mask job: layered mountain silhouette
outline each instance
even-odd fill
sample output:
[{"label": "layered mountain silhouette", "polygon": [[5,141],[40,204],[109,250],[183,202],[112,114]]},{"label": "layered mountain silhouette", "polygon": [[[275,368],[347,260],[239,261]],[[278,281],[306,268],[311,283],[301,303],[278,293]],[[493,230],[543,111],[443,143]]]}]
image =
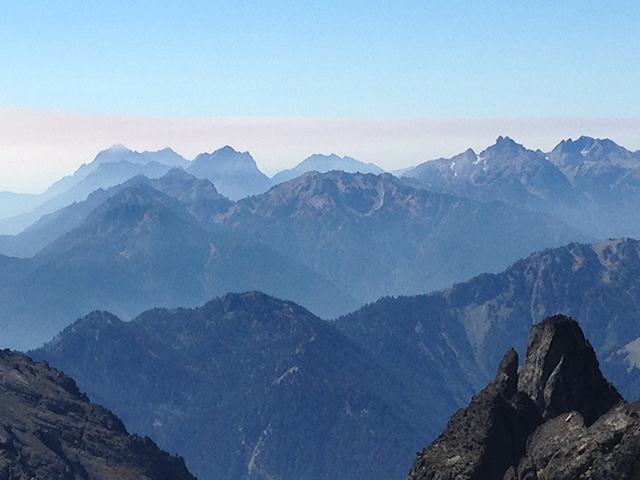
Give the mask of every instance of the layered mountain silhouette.
[{"label": "layered mountain silhouette", "polygon": [[316,171],[321,173],[325,173],[333,170],[337,170],[349,173],[366,173],[381,174],[385,172],[379,167],[371,163],[365,163],[348,156],[341,157],[335,154],[328,155],[314,154],[301,162],[296,167],[282,171],[273,176],[272,181],[274,185],[291,180],[311,171]]},{"label": "layered mountain silhouette", "polygon": [[159,179],[150,179],[142,175],[138,175],[123,183],[105,190],[100,188],[94,192],[84,201],[74,203],[53,213],[45,216],[19,234],[14,236],[8,235],[0,236],[0,254],[24,258],[31,257],[63,235],[78,227],[99,205],[125,188],[141,184],[145,184],[161,192],[174,197],[184,203],[190,214],[206,223],[210,223],[215,216],[221,212],[226,212],[232,203],[229,199],[219,194],[213,185],[208,180],[198,180],[178,168],[169,171],[166,175]]},{"label": "layered mountain silhouette", "polygon": [[[197,213],[206,197],[197,195],[195,202],[180,200],[160,192],[144,182],[121,190],[101,204],[76,228],[61,237],[32,258],[20,260],[4,257],[4,280],[0,288],[3,335],[3,342],[16,348],[29,348],[45,341],[68,324],[70,319],[77,318],[96,308],[108,309],[128,319],[153,306],[192,306],[201,304],[212,297],[231,291],[244,291],[258,288],[271,294],[288,297],[305,304],[327,316],[356,307],[356,302],[313,271],[260,244],[218,231],[205,229],[191,212]],[[214,188],[206,212],[213,213],[211,204],[225,207],[229,201],[217,195]]]},{"label": "layered mountain silhouette", "polygon": [[333,171],[327,173],[309,172],[294,180],[278,185],[262,195],[244,199],[234,204],[219,223],[224,229],[249,236],[314,270],[363,302],[373,301],[384,295],[415,294],[445,287],[482,272],[501,270],[517,259],[541,248],[562,245],[572,240],[587,239],[579,232],[549,216],[512,208],[496,202],[490,205],[432,191],[414,183],[399,179],[389,174],[379,175]]},{"label": "layered mountain silhouette", "polygon": [[[44,216],[55,212],[73,203],[85,200],[90,194],[99,189],[105,189],[122,183],[138,175],[143,175],[149,178],[159,178],[175,167],[183,167],[189,162],[169,148],[155,152],[139,152],[133,151],[121,145],[116,145],[106,150],[101,151],[91,163],[82,165],[73,175],[65,177],[52,185],[48,190],[37,196],[39,200],[25,203],[26,210],[4,218],[0,219],[0,234],[13,235],[20,233]],[[35,203],[34,209],[27,208]]]},{"label": "layered mountain silhouette", "polygon": [[[383,295],[419,293],[442,287],[484,271],[497,271],[530,251],[584,238],[580,233],[547,216],[519,210],[499,204],[488,205],[437,193],[388,175],[311,172],[262,194],[235,203],[219,194],[210,181],[198,179],[176,168],[157,180],[137,176],[122,185],[92,194],[86,201],[72,205],[39,222],[15,238],[0,238],[5,253],[37,255],[18,261],[8,261],[0,291],[4,345],[22,349],[38,345],[75,318],[95,309],[106,309],[128,319],[153,306],[194,306],[229,291],[259,290],[296,301],[324,318],[339,316]],[[22,333],[21,323],[29,325],[28,335]]]},{"label": "layered mountain silhouette", "polygon": [[68,327],[54,340],[32,354],[75,376],[81,388],[117,413],[133,431],[152,437],[161,447],[183,454],[192,471],[202,480],[284,478],[334,480],[360,478],[382,479],[399,478],[407,471],[411,454],[419,447],[424,431],[433,432],[429,423],[421,420],[422,403],[373,359],[327,323],[297,305],[258,293],[229,294],[197,309],[150,310],[128,323],[105,312],[95,312]]},{"label": "layered mountain silhouette", "polygon": [[418,179],[435,190],[481,201],[497,200],[512,205],[536,211],[549,212],[585,232],[600,237],[640,236],[640,224],[635,213],[640,200],[640,152],[631,152],[611,141],[582,137],[575,141],[569,140],[563,141],[549,153],[529,150],[507,137],[499,137],[496,143],[479,154],[470,150],[449,159],[440,159],[426,162],[404,173],[403,176]]},{"label": "layered mountain silhouette", "polygon": [[[464,406],[492,377],[504,351],[513,347],[524,355],[530,326],[561,311],[583,319],[582,326],[603,360],[604,372],[628,399],[638,397],[638,371],[632,346],[639,342],[635,323],[640,305],[640,243],[624,238],[589,245],[573,244],[531,255],[498,274],[485,274],[441,292],[419,296],[382,299],[332,323],[321,321],[299,306],[256,293],[226,296],[198,309],[152,310],[125,324],[111,314],[96,312],[72,325],[34,355],[73,375],[90,395],[113,410],[138,433],[151,436],[162,447],[184,455],[194,472],[206,479],[206,471],[224,471],[231,478],[263,478],[267,475],[286,478],[397,478],[410,467],[399,457],[412,454],[416,442],[427,445],[458,407]],[[529,387],[517,387],[541,404],[539,416],[550,417],[585,395],[540,397]],[[587,429],[603,414],[587,406],[578,409]],[[189,453],[214,444],[215,457]],[[196,433],[184,438],[176,431],[190,424]],[[589,367],[588,361],[562,363],[566,368]],[[536,377],[523,368],[521,377]],[[542,423],[535,423],[525,438]],[[338,444],[346,438],[351,446]]]},{"label": "layered mountain silhouette", "polygon": [[90,402],[85,394],[80,392],[74,380],[43,363],[36,363],[24,354],[1,350],[0,358],[0,477],[7,479],[23,479],[74,480],[78,479],[113,480],[196,480],[186,468],[182,459],[163,452],[148,438],[129,434],[124,425],[113,413],[99,405]]}]

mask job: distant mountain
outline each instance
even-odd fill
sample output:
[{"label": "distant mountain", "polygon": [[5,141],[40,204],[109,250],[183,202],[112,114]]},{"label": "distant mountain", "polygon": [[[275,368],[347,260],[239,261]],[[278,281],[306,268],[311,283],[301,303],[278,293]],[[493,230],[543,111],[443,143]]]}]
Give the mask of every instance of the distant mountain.
[{"label": "distant mountain", "polygon": [[213,183],[219,192],[230,199],[235,200],[267,191],[272,185],[271,180],[259,170],[252,156],[247,152],[237,152],[228,145],[212,153],[204,153],[197,156],[187,168],[187,172],[198,178],[207,179]]},{"label": "distant mountain", "polygon": [[35,194],[30,194],[16,193],[5,191],[0,191],[0,219],[12,217],[37,207],[42,201],[39,195]]},{"label": "distant mountain", "polygon": [[2,349],[0,353],[0,437],[2,444],[0,459],[0,473],[4,479],[37,479],[58,480],[81,479],[108,480],[195,480],[185,466],[181,458],[172,456],[161,450],[148,438],[129,435],[123,423],[110,411],[89,401],[86,395],[80,392],[74,380],[43,363],[35,363],[25,355]]},{"label": "distant mountain", "polygon": [[201,480],[234,480],[276,478],[306,480],[400,479],[409,468],[410,459],[426,433],[433,435],[433,427],[423,419],[423,406],[429,399],[412,397],[394,377],[331,326],[293,303],[280,301],[259,293],[229,294],[197,309],[151,310],[126,323],[105,312],[95,312],[67,328],[56,339],[31,354],[73,374],[83,389],[119,414],[134,432],[152,437],[161,446],[184,455],[188,464]]},{"label": "distant mountain", "polygon": [[517,259],[543,248],[589,238],[550,216],[519,210],[496,202],[488,204],[434,192],[413,182],[396,178],[391,175],[355,174],[334,171],[327,173],[309,172],[291,181],[276,186],[264,194],[242,200],[234,204],[220,222],[222,228],[261,242],[314,270],[363,302],[373,301],[384,295],[415,294],[442,288],[482,272],[501,270]]},{"label": "distant mountain", "polygon": [[144,152],[133,151],[121,144],[117,144],[107,149],[99,152],[92,163],[99,165],[105,163],[118,163],[124,161],[135,164],[145,165],[154,162],[173,167],[181,168],[185,168],[189,166],[190,162],[180,155],[168,147],[157,151],[142,151]]},{"label": "distant mountain", "polygon": [[0,219],[0,234],[9,235],[15,235],[21,232],[44,216],[52,213],[73,203],[82,201],[99,188],[105,189],[122,183],[137,175],[142,175],[152,178],[159,178],[176,166],[182,167],[188,163],[185,159],[168,148],[157,152],[140,152],[132,151],[121,145],[116,145],[108,149],[100,152],[91,163],[82,165],[73,175],[65,177],[54,184],[42,194],[37,196],[39,201],[35,202],[34,208],[30,208],[13,217]]},{"label": "distant mountain", "polygon": [[303,161],[294,168],[282,171],[276,174],[272,179],[274,185],[288,181],[298,177],[307,172],[314,171],[325,173],[333,170],[337,170],[352,173],[366,173],[381,174],[385,171],[371,163],[364,163],[348,156],[342,157],[335,154],[328,155],[314,154]]},{"label": "distant mountain", "polygon": [[404,173],[404,177],[417,178],[427,185],[439,191],[456,194],[465,197],[487,202],[497,200],[510,205],[544,211],[559,203],[571,205],[577,201],[573,196],[571,185],[563,173],[551,162],[546,154],[540,151],[528,150],[508,137],[499,137],[494,145],[477,154],[471,149],[450,159],[442,159],[426,162]]},{"label": "distant mountain", "polygon": [[[640,394],[640,363],[637,355],[640,333],[637,320],[640,315],[640,242],[624,238],[587,245],[574,244],[541,252],[519,261],[500,274],[484,274],[446,290],[428,295],[382,299],[336,321],[336,327],[348,337],[375,356],[382,365],[407,381],[448,392],[459,402],[451,405],[450,415],[458,407],[464,406],[472,393],[478,392],[486,382],[490,381],[504,351],[512,347],[524,354],[529,327],[545,318],[561,312],[581,320],[582,327],[600,356],[604,373],[627,398],[638,398]],[[447,418],[430,413],[425,413],[434,424],[443,425]]]},{"label": "distant mountain", "polygon": [[118,163],[122,161],[139,165],[145,165],[149,163],[154,162],[169,166],[186,168],[189,162],[169,148],[154,152],[145,151],[141,152],[133,151],[120,144],[118,144],[99,152],[91,163],[81,165],[73,175],[67,176],[56,182],[43,194],[49,199],[67,191],[76,185],[93,172],[101,165],[105,163]]},{"label": "distant mountain", "polygon": [[526,149],[509,138],[499,137],[496,143],[479,154],[469,150],[450,159],[440,159],[426,162],[404,173],[404,177],[415,178],[436,191],[453,194],[485,202],[497,200],[520,208],[551,213],[583,231],[600,238],[627,236],[640,236],[640,223],[637,219],[636,211],[640,201],[640,152],[631,152],[609,140],[598,140],[583,136],[576,141],[568,140],[561,142],[550,154]]},{"label": "distant mountain", "polygon": [[[45,215],[17,235],[0,235],[0,255],[24,258],[31,257],[61,236],[79,226],[82,222],[97,206],[110,197],[112,193],[102,189],[98,189],[82,202],[76,202],[53,213]],[[119,187],[111,187],[115,190]]]},{"label": "distant mountain", "polygon": [[208,180],[199,180],[180,169],[172,169],[159,179],[150,179],[142,175],[138,175],[123,183],[105,190],[100,188],[90,195],[86,200],[74,203],[42,218],[19,234],[14,236],[0,236],[0,254],[25,258],[31,257],[63,235],[80,226],[90,213],[107,199],[115,195],[124,188],[142,184],[148,185],[159,191],[177,199],[186,205],[190,214],[205,223],[212,223],[221,213],[226,212],[232,203],[229,199],[219,194],[213,185]]},{"label": "distant mountain", "polygon": [[[222,232],[214,225],[209,229],[205,222],[195,217],[204,210],[210,216],[216,214],[212,206],[218,205],[223,213],[228,208],[229,200],[217,194],[211,184],[192,178],[194,188],[211,188],[209,200],[199,195],[191,202],[163,194],[145,182],[124,188],[100,204],[76,228],[59,238],[32,258],[20,260],[0,257],[4,279],[0,284],[0,314],[3,345],[18,348],[34,347],[54,335],[71,321],[95,309],[108,309],[127,319],[153,306],[195,306],[214,296],[231,291],[262,290],[271,294],[295,300],[324,316],[333,316],[357,307],[358,303],[315,272],[261,244]],[[154,183],[165,183],[165,189],[175,188],[175,183],[166,178]]]}]

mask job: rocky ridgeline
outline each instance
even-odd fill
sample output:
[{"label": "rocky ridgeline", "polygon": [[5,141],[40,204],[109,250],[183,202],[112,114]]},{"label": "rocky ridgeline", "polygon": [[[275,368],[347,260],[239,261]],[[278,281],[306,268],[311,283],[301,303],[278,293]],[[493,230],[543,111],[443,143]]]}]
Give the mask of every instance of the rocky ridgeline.
[{"label": "rocky ridgeline", "polygon": [[640,400],[629,405],[602,375],[593,349],[574,320],[558,314],[533,327],[529,337],[524,362],[518,375],[518,356],[514,349],[506,353],[492,382],[472,399],[468,407],[453,414],[446,430],[428,447],[421,450],[407,480],[509,480],[614,479],[619,480],[636,478],[640,471]]},{"label": "rocky ridgeline", "polygon": [[128,434],[124,424],[110,411],[89,401],[78,389],[74,380],[43,363],[37,363],[22,354],[3,349],[0,353],[0,478],[8,480],[44,479],[51,480],[102,479],[137,480],[195,480],[180,457],[174,457],[161,450],[150,439]]}]

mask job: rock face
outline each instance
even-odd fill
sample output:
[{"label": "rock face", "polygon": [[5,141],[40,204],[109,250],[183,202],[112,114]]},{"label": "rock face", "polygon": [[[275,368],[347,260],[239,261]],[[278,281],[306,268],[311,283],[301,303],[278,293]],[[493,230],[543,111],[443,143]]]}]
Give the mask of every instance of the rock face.
[{"label": "rock face", "polygon": [[78,389],[74,380],[43,363],[35,363],[25,355],[4,350],[0,354],[0,478],[10,480],[35,479],[61,480],[90,479],[94,480],[113,479],[196,480],[186,468],[182,459],[163,452],[148,438],[129,435],[123,423],[110,411],[89,401]]},{"label": "rock face", "polygon": [[640,472],[640,402],[628,405],[612,385],[603,378],[594,351],[575,321],[568,317],[557,314],[532,328],[521,373],[517,373],[518,357],[513,349],[504,356],[495,379],[470,402],[469,406],[453,415],[446,430],[428,447],[421,451],[409,475],[408,480],[530,480],[592,478],[605,479],[631,479]]},{"label": "rock face", "polygon": [[605,380],[599,369],[599,365],[592,347],[585,338],[577,322],[563,316],[554,316],[533,327],[528,340],[527,352],[518,382],[518,389],[531,397],[536,403],[545,419],[550,419],[568,411],[575,410],[581,414],[586,424],[590,425],[623,399],[614,387]]}]

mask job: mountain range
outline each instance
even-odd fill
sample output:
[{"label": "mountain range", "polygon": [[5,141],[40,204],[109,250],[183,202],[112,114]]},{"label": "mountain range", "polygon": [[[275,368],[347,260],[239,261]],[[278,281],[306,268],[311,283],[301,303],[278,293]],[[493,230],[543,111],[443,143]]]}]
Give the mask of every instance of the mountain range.
[{"label": "mountain range", "polygon": [[[182,201],[156,190],[145,182],[122,189],[95,208],[77,227],[60,237],[32,258],[22,259],[0,257],[3,268],[3,280],[0,286],[0,302],[4,344],[20,348],[34,347],[59,331],[72,320],[96,308],[108,309],[128,319],[153,306],[193,306],[230,291],[244,291],[258,288],[274,295],[291,298],[308,305],[328,316],[357,306],[355,301],[314,272],[263,245],[214,229],[206,229],[194,216],[203,205],[211,215],[213,205],[225,206],[230,201],[218,195],[210,183],[205,184],[211,188],[209,202],[203,194]],[[167,192],[175,187],[179,181],[168,181]],[[192,177],[189,185],[200,182]],[[177,170],[177,176],[188,175]]]},{"label": "mountain range", "polygon": [[[266,192],[275,182],[260,171],[249,152],[238,152],[228,145],[211,153],[201,153],[191,162],[169,148],[156,151],[132,151],[119,143],[98,153],[92,162],[83,165],[72,175],[67,176],[56,182],[41,194],[20,194],[9,192],[0,192],[0,235],[14,235],[21,232],[41,218],[73,203],[84,200],[97,189],[107,189],[127,181],[138,175],[144,175],[150,178],[159,178],[173,168],[183,169],[200,179],[206,179],[214,183],[219,192],[230,199],[235,200]],[[384,171],[372,164],[365,164],[349,157],[317,154],[303,161],[295,168],[281,173],[291,179],[313,169],[324,172],[335,169],[379,173]],[[279,177],[278,183],[284,181]]]},{"label": "mountain range", "polygon": [[490,205],[453,196],[440,194],[388,174],[378,175],[333,171],[323,174],[311,172],[273,188],[263,195],[244,199],[234,204],[218,223],[224,228],[255,239],[309,267],[364,303],[373,301],[384,295],[416,294],[444,287],[482,272],[498,271],[517,259],[539,249],[588,238],[577,231],[548,216],[516,209],[497,203]]},{"label": "mountain range", "polygon": [[[135,431],[152,437],[161,447],[183,454],[196,475],[211,470],[204,455],[189,454],[226,441],[224,467],[230,478],[264,478],[268,475],[285,478],[402,478],[417,443],[428,444],[446,424],[448,418],[492,379],[505,345],[524,353],[530,326],[560,311],[582,319],[581,325],[599,355],[603,370],[627,399],[640,395],[637,359],[640,262],[640,242],[622,238],[589,245],[574,244],[534,254],[498,274],[484,274],[440,292],[412,297],[385,298],[331,322],[322,321],[298,306],[257,293],[227,295],[198,309],[151,310],[126,323],[105,312],[96,312],[70,326],[46,346],[30,353],[73,375],[90,396],[112,409]],[[302,441],[300,449],[279,438],[287,433]],[[323,463],[329,450],[338,470]],[[177,431],[187,424],[188,440]],[[307,473],[299,469],[301,463],[310,468]],[[284,384],[294,389],[284,393]],[[202,418],[217,422],[214,427]],[[326,428],[336,432],[327,437]]]},{"label": "mountain range", "polygon": [[404,177],[416,178],[434,190],[487,202],[498,200],[504,203],[535,211],[547,212],[563,220],[584,232],[599,238],[630,236],[640,237],[640,224],[637,220],[636,209],[640,201],[640,152],[631,152],[611,141],[582,137],[575,141],[570,139],[563,141],[549,153],[529,150],[507,137],[499,137],[496,143],[478,154],[470,150],[449,159],[440,159],[426,162],[404,173]]},{"label": "mountain range", "polygon": [[[19,245],[23,253],[39,252],[30,259],[5,258],[0,294],[0,316],[6,346],[29,349],[47,340],[68,323],[94,309],[107,309],[128,320],[152,306],[195,306],[223,293],[257,290],[298,302],[323,318],[337,317],[383,295],[419,293],[442,287],[484,271],[497,271],[532,251],[586,238],[580,233],[547,216],[496,204],[490,205],[436,193],[389,175],[310,172],[294,180],[278,185],[266,193],[234,202],[220,195],[210,181],[197,179],[175,168],[160,179],[152,180],[139,176],[122,185],[92,194],[86,201],[64,208],[53,218],[46,217],[14,239],[13,248]],[[13,246],[3,237],[0,248]],[[30,326],[27,335],[22,325]]]},{"label": "mountain range", "polygon": [[414,382],[426,384],[434,378],[441,391],[448,391],[464,405],[469,396],[490,381],[503,352],[513,347],[523,355],[530,326],[560,312],[581,319],[581,325],[602,360],[604,374],[617,385],[626,398],[640,398],[640,383],[638,379],[637,347],[640,334],[637,323],[640,312],[640,242],[629,239],[618,239],[589,245],[573,244],[540,252],[517,262],[500,274],[484,274],[439,292],[412,297],[384,298],[336,321],[336,327],[355,342],[378,358],[381,364]]}]

